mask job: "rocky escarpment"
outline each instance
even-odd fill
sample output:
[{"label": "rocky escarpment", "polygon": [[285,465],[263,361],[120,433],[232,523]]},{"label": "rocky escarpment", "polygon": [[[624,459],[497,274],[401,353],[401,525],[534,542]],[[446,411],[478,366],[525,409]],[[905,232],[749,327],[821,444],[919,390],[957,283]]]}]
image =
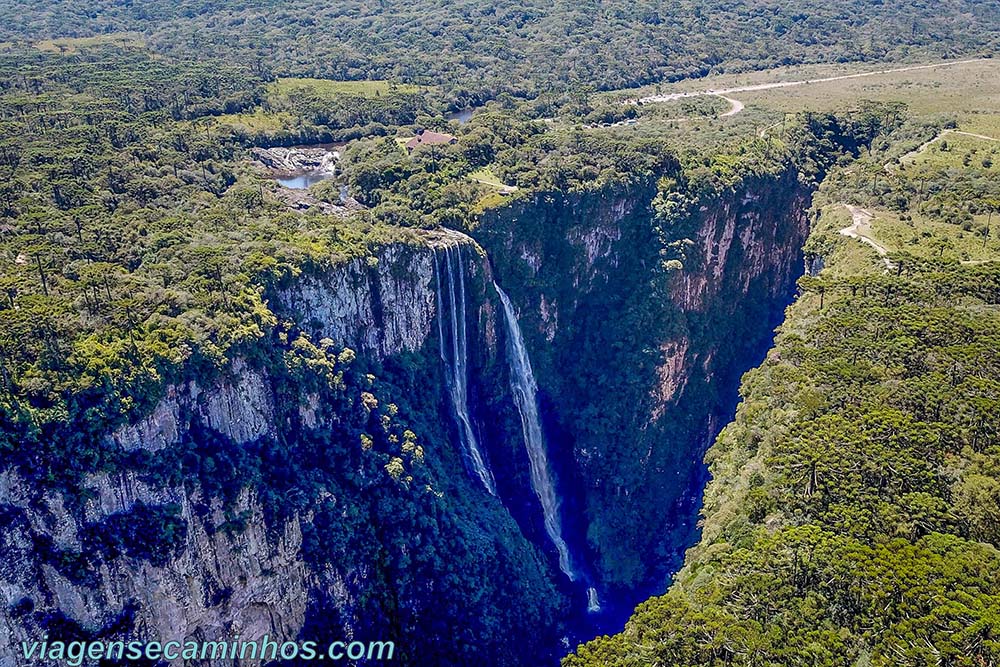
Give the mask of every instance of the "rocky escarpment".
[{"label": "rocky escarpment", "polygon": [[[15,666],[20,643],[48,635],[169,640],[275,637],[327,641],[349,638],[396,641],[399,664],[520,664],[554,655],[563,610],[552,566],[501,505],[473,481],[449,420],[438,347],[435,254],[462,244],[469,287],[470,333],[481,370],[496,353],[487,289],[488,266],[466,236],[443,232],[423,235],[417,242],[388,244],[372,255],[303,277],[270,295],[270,306],[281,323],[271,338],[232,362],[222,374],[189,378],[164,388],[162,398],[148,415],[105,436],[105,446],[120,453],[118,466],[90,475],[78,490],[44,490],[13,468],[0,474],[0,512],[5,528],[0,540],[0,666]],[[503,594],[510,604],[492,603]]]},{"label": "rocky escarpment", "polygon": [[[329,338],[349,347],[362,354],[381,359],[404,352],[418,352],[431,336],[436,311],[434,281],[435,275],[433,254],[427,249],[399,244],[386,247],[377,257],[359,258],[348,263],[338,271],[306,276],[292,287],[278,293],[279,309],[320,338]],[[445,231],[429,240],[430,248],[467,242],[463,235]],[[330,294],[336,294],[339,298],[331,299]]]},{"label": "rocky escarpment", "polygon": [[[268,530],[256,492],[246,488],[224,509],[222,499],[209,497],[198,485],[187,489],[183,484],[160,485],[134,470],[94,473],[85,481],[86,497],[70,500],[55,491],[41,494],[13,468],[0,475],[0,501],[6,521],[1,541],[0,596],[5,609],[19,608],[23,613],[0,614],[0,628],[11,641],[3,643],[0,664],[17,665],[15,649],[23,641],[37,641],[57,619],[97,635],[126,619],[136,636],[179,640],[196,635],[211,640],[232,636],[295,636],[304,623],[308,591],[317,582],[299,555],[302,537],[298,522],[290,521]],[[267,377],[238,358],[226,376],[203,388],[196,380],[168,387],[165,396],[149,416],[112,434],[109,439],[126,451],[154,452],[178,445],[196,421],[217,431],[237,445],[244,445],[273,431],[275,406]],[[119,518],[129,522],[142,522],[147,508],[168,508],[184,531],[179,543],[159,543],[172,554],[170,558],[110,558],[99,563],[89,562],[88,546],[98,525]],[[240,516],[245,527],[238,533],[219,530],[229,516]]]},{"label": "rocky escarpment", "polygon": [[[631,602],[662,583],[691,536],[694,507],[704,482],[700,454],[734,407],[737,380],[767,340],[799,268],[808,195],[789,171],[690,196],[677,206],[664,207],[664,188],[652,180],[580,194],[542,194],[487,214],[474,234],[487,252],[457,232],[432,232],[329,269],[305,274],[266,295],[278,326],[220,373],[175,381],[145,417],[104,436],[114,462],[73,490],[42,490],[13,468],[0,476],[0,513],[11,528],[0,537],[0,628],[13,639],[0,664],[13,665],[16,644],[51,632],[164,639],[274,636],[328,640],[347,638],[396,640],[401,664],[543,665],[558,653],[572,607],[584,614],[584,588],[595,584],[606,607],[631,611]],[[576,584],[569,586],[546,528],[512,390],[505,329],[493,279],[509,294],[538,383],[544,438]],[[474,442],[489,473],[473,470],[469,449]]]},{"label": "rocky escarpment", "polygon": [[491,255],[497,277],[517,304],[538,380],[548,439],[564,496],[563,516],[579,550],[588,555],[596,581],[628,610],[642,592],[661,587],[692,538],[696,508],[705,476],[700,455],[734,409],[739,376],[760,360],[803,264],[800,250],[806,234],[809,195],[790,169],[779,174],[747,178],[730,187],[683,194],[681,206],[663,206],[664,195],[653,181],[577,195],[545,195],[490,214],[474,234]]}]

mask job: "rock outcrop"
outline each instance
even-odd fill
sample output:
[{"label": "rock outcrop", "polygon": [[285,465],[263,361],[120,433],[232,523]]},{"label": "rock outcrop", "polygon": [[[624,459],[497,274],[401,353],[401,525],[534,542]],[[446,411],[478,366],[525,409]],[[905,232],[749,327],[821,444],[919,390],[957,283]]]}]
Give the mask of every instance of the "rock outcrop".
[{"label": "rock outcrop", "polygon": [[660,589],[693,538],[695,515],[705,477],[702,454],[735,407],[739,376],[760,361],[803,267],[801,248],[807,232],[810,195],[791,169],[773,176],[749,177],[730,189],[698,195],[675,219],[659,219],[652,205],[658,189],[653,181],[575,195],[544,195],[489,214],[474,234],[492,257],[497,278],[521,309],[520,317],[539,382],[547,432],[565,498],[564,517],[580,548],[590,555],[596,580],[619,595],[624,610],[652,590]]},{"label": "rock outcrop", "polygon": [[[93,473],[74,494],[34,488],[17,469],[0,472],[0,667],[14,667],[19,643],[40,638],[55,622],[85,635],[177,638],[359,636],[367,632],[412,643],[400,664],[513,665],[545,662],[566,632],[566,593],[582,595],[561,576],[534,493],[503,352],[505,340],[493,278],[510,294],[539,385],[539,406],[569,549],[580,559],[582,581],[598,585],[603,608],[627,607],[663,582],[690,541],[695,509],[705,479],[700,455],[734,407],[739,375],[757,361],[800,269],[808,196],[790,173],[752,179],[698,201],[682,219],[663,222],[652,211],[658,185],[651,181],[586,193],[536,195],[486,215],[473,234],[486,252],[465,235],[447,231],[428,233],[322,272],[315,271],[266,296],[275,315],[324,349],[352,349],[359,365],[356,396],[293,378],[282,365],[289,342],[277,334],[211,378],[189,378],[170,385],[150,413],[104,437],[121,460],[113,470]],[[435,251],[462,244],[458,267],[465,279],[468,417],[497,482],[493,497],[471,473],[450,418],[438,340]],[[456,653],[454,626],[470,633]],[[151,546],[134,543],[147,524]],[[404,417],[416,425],[409,432],[393,421]],[[502,591],[511,600],[502,607],[491,602]],[[95,567],[80,560],[99,553]]]},{"label": "rock outcrop", "polygon": [[[211,640],[227,637],[295,636],[303,625],[309,590],[314,581],[298,553],[302,541],[297,521],[286,522],[278,535],[268,535],[261,507],[252,491],[246,489],[226,512],[243,517],[245,529],[237,534],[219,529],[226,522],[220,499],[205,497],[200,487],[186,488],[183,483],[155,486],[130,471],[91,474],[85,483],[86,496],[72,512],[61,495],[52,491],[41,496],[14,470],[7,470],[0,479],[0,506],[6,524],[0,540],[0,603],[6,611],[29,602],[32,610],[63,616],[96,633],[129,616],[136,636],[155,637],[167,641],[195,637]],[[267,378],[240,358],[232,364],[231,372],[211,386],[202,387],[193,381],[170,387],[151,415],[109,436],[125,451],[156,451],[176,444],[197,419],[241,445],[274,430],[272,398]],[[58,559],[79,553],[90,529],[113,516],[126,516],[137,507],[172,506],[186,530],[185,541],[174,557],[161,564],[127,557],[107,561],[92,576],[76,577],[44,557],[40,544]],[[38,641],[45,633],[33,614],[16,615],[0,613],[0,665],[14,667],[21,642]]]}]

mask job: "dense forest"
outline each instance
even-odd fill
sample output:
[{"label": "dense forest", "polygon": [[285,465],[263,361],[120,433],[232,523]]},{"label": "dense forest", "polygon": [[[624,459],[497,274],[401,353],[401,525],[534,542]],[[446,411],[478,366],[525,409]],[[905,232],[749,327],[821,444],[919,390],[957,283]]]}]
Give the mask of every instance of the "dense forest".
[{"label": "dense forest", "polygon": [[988,53],[996,48],[1000,8],[995,3],[967,0],[951,3],[946,11],[936,4],[920,2],[745,0],[722,3],[699,0],[666,3],[656,0],[611,5],[598,2],[512,3],[476,2],[341,2],[317,6],[315,2],[266,0],[121,3],[105,0],[84,3],[60,0],[32,12],[23,11],[12,1],[0,4],[0,43],[102,36],[110,41],[145,42],[158,51],[180,58],[221,56],[231,62],[250,64],[259,73],[339,79],[392,79],[444,87],[458,105],[496,97],[503,93],[530,95],[561,87],[612,89],[681,78],[807,62],[836,62],[947,58],[961,54]]},{"label": "dense forest", "polygon": [[[641,604],[621,635],[594,640],[563,661],[567,667],[656,664],[687,665],[970,665],[993,664],[1000,655],[1000,578],[1000,466],[998,358],[1000,272],[995,262],[968,258],[988,245],[995,254],[995,231],[989,228],[996,184],[986,173],[997,150],[980,142],[971,159],[946,145],[938,149],[954,166],[898,159],[934,129],[908,125],[899,144],[881,141],[882,150],[829,178],[816,201],[818,220],[806,251],[825,259],[826,269],[800,279],[800,293],[766,362],[744,378],[740,410],[707,455],[714,479],[706,490],[702,537],[668,594]],[[882,259],[869,247],[838,234],[844,200],[897,209],[884,218],[887,230],[899,214],[905,250],[894,248]],[[886,158],[898,171],[886,174]]]},{"label": "dense forest", "polygon": [[[622,633],[582,644],[565,667],[664,665],[990,665],[1000,660],[1000,370],[998,149],[945,117],[913,118],[903,104],[862,101],[838,113],[788,114],[771,127],[722,123],[723,99],[686,100],[681,108],[623,106],[601,91],[801,63],[912,62],[992,54],[998,47],[999,3],[957,0],[946,9],[924,2],[755,0],[612,3],[346,2],[318,6],[303,0],[54,1],[36,9],[0,0],[0,491],[13,496],[13,477],[30,490],[25,505],[0,496],[0,562],[13,563],[23,547],[70,585],[97,589],[113,563],[164,568],[179,556],[202,520],[220,534],[241,536],[253,517],[237,509],[252,493],[274,542],[286,520],[301,530],[297,559],[319,577],[362,563],[354,630],[378,629],[409,640],[405,664],[550,664],[580,639],[569,585],[521,516],[477,487],[444,425],[442,347],[373,360],[278,310],[279,295],[290,286],[352,264],[376,273],[386,247],[431,254],[438,291],[441,229],[499,237],[514,227],[482,231],[483,219],[519,218],[531,203],[634,190],[654,193],[629,220],[644,285],[603,283],[627,295],[626,311],[596,297],[591,334],[629,333],[614,351],[590,342],[569,352],[585,371],[565,382],[573,428],[609,449],[589,465],[603,488],[582,491],[593,578],[631,593],[665,589],[663,575],[690,538],[639,529],[669,517],[631,459],[609,445],[648,416],[635,408],[663,358],[662,339],[682,321],[667,284],[683,272],[709,208],[766,179],[783,184],[787,201],[817,193],[806,250],[810,271],[765,363],[744,377],[740,410],[707,455],[713,479],[704,497],[703,534],[667,593],[643,603]],[[177,384],[212,385],[232,378],[236,359],[264,376],[277,401],[275,433],[240,444],[200,422],[162,451],[128,450],[107,435],[151,413]],[[260,158],[262,151],[304,145],[337,151],[331,176],[295,199]],[[175,502],[142,503],[94,517],[98,475],[117,475],[201,498],[188,516]],[[0,611],[28,628],[85,639],[134,630],[122,621],[91,628],[24,596]],[[891,250],[880,253],[838,232],[852,221],[843,204],[877,209]],[[336,636],[344,605],[330,592],[358,583],[338,581],[312,601],[303,635]],[[75,542],[44,533],[27,517],[54,500],[82,527]],[[529,263],[505,276],[512,293],[546,287]],[[306,429],[299,404],[306,395],[331,420]],[[405,144],[428,129],[447,133],[445,142],[410,151]],[[510,265],[482,257],[482,288]],[[534,355],[542,380],[569,365]],[[485,431],[513,424],[513,405]],[[622,492],[641,510],[622,520]],[[533,231],[541,238],[568,233],[554,224]],[[706,379],[705,403],[726,394]],[[220,587],[210,606],[222,606],[234,592]],[[544,323],[525,338],[543,347]],[[468,257],[487,253],[469,238]],[[460,122],[450,111],[476,109]]]}]

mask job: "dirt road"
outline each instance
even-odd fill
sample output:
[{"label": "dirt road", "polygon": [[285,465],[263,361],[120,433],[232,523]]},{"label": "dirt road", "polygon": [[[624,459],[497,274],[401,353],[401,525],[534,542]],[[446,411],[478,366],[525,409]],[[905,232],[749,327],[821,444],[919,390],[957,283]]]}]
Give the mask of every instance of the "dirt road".
[{"label": "dirt road", "polygon": [[731,116],[737,114],[745,108],[744,104],[727,96],[732,94],[744,92],[751,92],[852,79],[881,75],[931,69],[985,61],[986,59],[979,58],[966,60],[879,70],[861,73],[803,80],[779,82],[741,86],[716,90],[695,91],[655,95],[632,100],[626,103],[637,103],[641,104],[674,101],[681,99],[710,95],[721,97],[732,104],[733,108],[721,116]]},{"label": "dirt road", "polygon": [[840,234],[860,241],[872,247],[878,254],[889,270],[894,270],[895,266],[887,257],[889,250],[870,236],[871,225],[874,215],[865,209],[848,204],[844,205],[852,215],[852,225],[839,230]]}]

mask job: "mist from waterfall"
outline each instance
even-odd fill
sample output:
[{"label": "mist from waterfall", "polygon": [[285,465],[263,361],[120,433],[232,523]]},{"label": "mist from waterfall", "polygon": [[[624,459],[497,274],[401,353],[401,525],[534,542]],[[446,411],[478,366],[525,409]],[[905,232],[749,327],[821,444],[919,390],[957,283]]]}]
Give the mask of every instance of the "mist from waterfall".
[{"label": "mist from waterfall", "polygon": [[589,587],[587,590],[588,608],[588,612],[593,613],[597,613],[601,611],[601,607],[595,587]]},{"label": "mist from waterfall", "polygon": [[[444,251],[443,272],[435,249],[434,254],[436,281],[437,319],[441,358],[444,365],[446,385],[461,443],[475,474],[490,494],[496,495],[495,481],[491,471],[483,456],[474,432],[468,408],[468,375],[465,282],[460,246],[455,246],[453,259],[452,249],[446,245]],[[446,285],[448,295],[449,335],[446,339],[444,321],[446,313],[442,293],[442,282]]]},{"label": "mist from waterfall", "polygon": [[577,577],[571,564],[567,545],[561,534],[558,497],[552,481],[537,405],[537,386],[523,338],[513,307],[506,293],[494,281],[494,286],[502,304],[507,329],[508,353],[511,370],[511,386],[514,400],[520,415],[524,441],[530,464],[530,479],[532,487],[541,504],[545,530],[558,553],[560,570],[572,581]]}]

